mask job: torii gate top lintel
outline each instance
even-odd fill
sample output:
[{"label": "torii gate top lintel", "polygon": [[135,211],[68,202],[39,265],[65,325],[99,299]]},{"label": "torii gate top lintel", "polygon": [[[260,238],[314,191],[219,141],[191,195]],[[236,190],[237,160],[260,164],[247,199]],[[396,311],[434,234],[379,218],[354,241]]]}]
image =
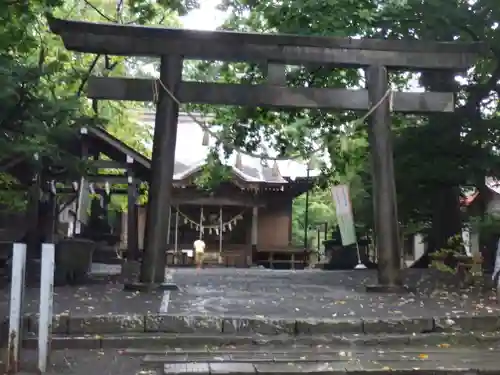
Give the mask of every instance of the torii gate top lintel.
[{"label": "torii gate top lintel", "polygon": [[478,54],[483,54],[487,51],[485,43],[476,42],[431,42],[415,40],[399,40],[339,38],[326,36],[307,36],[284,34],[264,34],[221,31],[207,31],[87,22],[58,19],[48,15],[50,30],[61,36],[67,49],[81,52],[133,56],[157,56],[177,54],[185,59],[260,62],[274,62],[292,65],[311,64],[325,64],[354,67],[378,65],[409,70],[422,69],[466,69],[475,62]]}]

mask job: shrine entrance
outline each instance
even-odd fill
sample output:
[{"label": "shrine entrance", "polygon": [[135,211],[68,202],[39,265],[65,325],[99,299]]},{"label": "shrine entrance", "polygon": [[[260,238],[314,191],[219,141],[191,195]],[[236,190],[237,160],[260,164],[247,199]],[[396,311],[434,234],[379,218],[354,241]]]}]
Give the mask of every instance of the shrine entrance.
[{"label": "shrine entrance", "polygon": [[[169,245],[163,229],[168,226],[172,196],[172,188],[179,105],[185,103],[220,105],[237,105],[253,107],[299,108],[362,111],[365,118],[369,118],[369,136],[373,168],[375,231],[378,254],[378,285],[372,289],[388,291],[401,287],[400,264],[400,248],[394,176],[390,112],[413,113],[454,112],[454,92],[393,92],[389,84],[388,70],[411,71],[447,70],[464,72],[486,48],[480,43],[438,42],[362,39],[357,40],[326,37],[195,31],[188,30],[91,23],[49,18],[50,29],[60,36],[68,50],[89,53],[129,56],[156,56],[161,58],[160,76],[159,80],[101,77],[93,77],[89,80],[88,97],[97,100],[119,100],[152,101],[156,103],[156,115],[145,241],[145,249],[140,282],[148,288],[155,283],[162,284],[166,260],[161,255]],[[223,84],[182,81],[183,61],[187,59],[259,63],[267,74],[267,82],[261,85]],[[361,68],[366,70],[367,90],[354,90],[334,88],[287,87],[284,65],[293,65]]]}]

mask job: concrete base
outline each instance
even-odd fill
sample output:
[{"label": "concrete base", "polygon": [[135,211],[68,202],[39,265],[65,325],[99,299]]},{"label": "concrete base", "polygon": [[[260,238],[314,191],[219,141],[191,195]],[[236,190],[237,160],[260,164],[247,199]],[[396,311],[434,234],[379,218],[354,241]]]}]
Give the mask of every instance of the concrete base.
[{"label": "concrete base", "polygon": [[128,283],[124,284],[124,291],[138,292],[136,291],[143,292],[147,292],[160,290],[161,291],[176,291],[180,289],[176,284],[172,283],[148,283],[134,282],[132,283]]}]

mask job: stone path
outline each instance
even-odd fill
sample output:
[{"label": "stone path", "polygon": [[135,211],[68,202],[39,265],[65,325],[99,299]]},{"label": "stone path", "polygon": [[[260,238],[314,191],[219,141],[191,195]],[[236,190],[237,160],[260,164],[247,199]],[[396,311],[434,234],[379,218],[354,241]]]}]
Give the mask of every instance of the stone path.
[{"label": "stone path", "polygon": [[168,308],[170,314],[202,315],[247,316],[260,315],[268,317],[293,318],[350,318],[357,317],[370,318],[440,316],[448,314],[491,314],[499,311],[494,294],[475,291],[468,292],[460,291],[455,280],[447,275],[439,275],[431,270],[408,270],[404,272],[406,284],[416,288],[416,292],[400,296],[368,293],[364,289],[364,285],[376,283],[376,272],[372,270],[342,271],[327,272],[318,270],[295,271],[280,271],[261,269],[206,269],[198,273],[190,269],[177,269],[173,275],[173,280],[180,287],[179,291],[170,293]]},{"label": "stone path", "polygon": [[[426,317],[463,314],[487,315],[500,313],[494,293],[477,291],[459,291],[456,286],[456,280],[442,275],[436,278],[436,272],[429,270],[405,270],[405,283],[416,288],[416,292],[403,295],[390,295],[366,293],[363,285],[376,282],[376,272],[369,270],[324,272],[320,270],[300,271],[279,271],[263,269],[206,269],[198,272],[193,269],[178,269],[167,271],[180,289],[174,292],[141,294],[122,291],[121,283],[55,288],[54,314],[67,313],[81,315],[92,315],[165,313],[177,315],[199,315],[240,317],[257,316],[278,318],[357,318]],[[26,313],[37,313],[39,288],[28,288],[26,292]],[[0,317],[8,314],[8,290],[4,289],[0,291]]]}]

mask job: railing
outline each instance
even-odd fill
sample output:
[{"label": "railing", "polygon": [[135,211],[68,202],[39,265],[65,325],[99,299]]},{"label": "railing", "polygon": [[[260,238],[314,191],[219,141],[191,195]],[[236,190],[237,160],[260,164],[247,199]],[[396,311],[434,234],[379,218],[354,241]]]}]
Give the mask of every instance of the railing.
[{"label": "railing", "polygon": [[[6,365],[6,373],[11,374],[16,374],[19,370],[19,363],[23,329],[22,325],[23,319],[23,302],[25,286],[26,260],[27,246],[23,243],[14,243],[12,246],[12,274],[11,279],[8,342],[7,348]],[[47,369],[50,348],[51,334],[54,278],[55,262],[55,245],[51,243],[44,243],[42,246],[41,269],[40,292],[39,318],[38,331],[38,369],[39,373],[45,373]]]}]

